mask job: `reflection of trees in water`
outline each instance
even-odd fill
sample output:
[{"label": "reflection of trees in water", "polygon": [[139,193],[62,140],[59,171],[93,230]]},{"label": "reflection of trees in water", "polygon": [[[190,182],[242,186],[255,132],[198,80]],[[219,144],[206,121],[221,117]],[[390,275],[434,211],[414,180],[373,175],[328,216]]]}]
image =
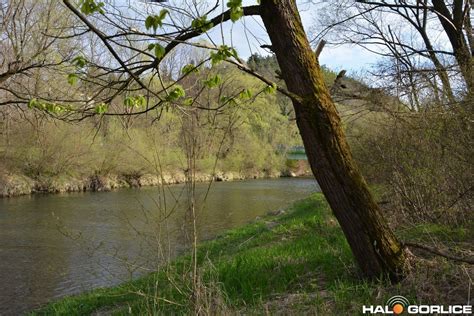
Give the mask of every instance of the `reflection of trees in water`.
[{"label": "reflection of trees in water", "polygon": [[[2,282],[0,289],[2,308],[18,311],[31,309],[56,297],[77,293],[96,287],[115,284],[157,269],[159,263],[165,263],[189,246],[184,234],[189,227],[183,227],[185,199],[182,185],[172,185],[165,188],[168,212],[164,212],[163,199],[159,188],[129,189],[105,193],[79,193],[63,195],[28,196],[9,200],[0,200],[0,209],[9,211],[2,218],[0,256],[0,278]],[[206,206],[203,210],[200,204],[207,190],[207,183],[196,184],[197,215],[198,219],[197,226],[200,239],[208,239],[229,228],[244,224],[273,209],[281,207],[282,203],[301,198],[314,191],[314,181],[309,179],[280,179],[227,182],[214,183],[206,202]],[[54,218],[50,213],[54,209]]]}]

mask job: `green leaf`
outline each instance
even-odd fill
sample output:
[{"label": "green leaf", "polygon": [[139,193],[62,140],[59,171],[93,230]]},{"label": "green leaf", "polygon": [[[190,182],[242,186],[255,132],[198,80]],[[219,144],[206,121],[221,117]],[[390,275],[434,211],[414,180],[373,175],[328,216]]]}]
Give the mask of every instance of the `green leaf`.
[{"label": "green leaf", "polygon": [[207,86],[209,88],[213,88],[219,85],[222,81],[220,76],[218,75],[216,75],[204,81],[203,84]]},{"label": "green leaf", "polygon": [[54,113],[55,104],[51,103],[45,103],[46,109],[47,111],[52,113],[53,111]]},{"label": "green leaf", "polygon": [[217,53],[213,52],[211,52],[210,55],[212,65],[216,65],[222,61],[223,60],[224,60],[223,56]]},{"label": "green leaf", "polygon": [[156,44],[151,43],[153,44],[149,44],[147,47],[147,50],[150,51],[154,49],[155,45]]},{"label": "green leaf", "polygon": [[169,13],[169,11],[165,9],[162,9],[159,14],[159,17],[160,21],[163,21],[168,13]]},{"label": "green leaf", "polygon": [[101,14],[105,13],[103,9],[104,5],[105,6],[104,2],[101,2],[97,3],[93,0],[81,0],[79,3],[81,12],[85,14],[85,15],[89,15],[94,13],[97,12]]},{"label": "green leaf", "polygon": [[145,27],[147,30],[151,28],[156,32],[157,28],[163,26],[163,21],[166,17],[166,16],[169,12],[168,10],[164,9],[160,11],[161,12],[157,15],[152,15],[148,16],[145,20]]},{"label": "green leaf", "polygon": [[247,89],[245,89],[239,94],[239,98],[242,99],[248,99],[252,98],[252,94],[251,90]]},{"label": "green leaf", "polygon": [[152,43],[147,45],[147,50],[150,51],[154,50],[154,53],[157,58],[160,59],[165,55],[166,51],[165,47],[158,43]]},{"label": "green leaf", "polygon": [[138,107],[144,107],[146,104],[146,98],[143,96],[137,96],[135,99],[135,106]]},{"label": "green leaf", "polygon": [[153,27],[154,25],[154,21],[153,16],[148,16],[145,20],[145,26],[147,30]]},{"label": "green leaf", "polygon": [[72,73],[68,75],[67,80],[70,85],[72,85],[76,84],[79,78],[77,74],[73,73]]},{"label": "green leaf", "polygon": [[236,104],[237,106],[237,103],[234,97],[230,97],[224,96],[220,98],[220,102],[223,104],[227,104],[235,106]]},{"label": "green leaf", "polygon": [[81,68],[85,67],[87,63],[87,62],[86,58],[82,56],[76,56],[72,61],[72,62],[76,67]]},{"label": "green leaf", "polygon": [[55,104],[54,107],[53,113],[58,114],[62,113],[63,111],[64,113],[64,107],[60,105]]},{"label": "green leaf", "polygon": [[36,108],[47,111],[48,112],[52,114],[59,114],[65,111],[65,108],[61,105],[57,105],[59,104],[44,102],[46,103],[40,103]]},{"label": "green leaf", "polygon": [[238,58],[237,53],[235,49],[226,45],[222,45],[218,47],[217,51],[215,51],[211,52],[210,56],[212,65],[215,65],[228,58],[233,57]]},{"label": "green leaf", "polygon": [[102,114],[106,113],[108,109],[108,105],[104,103],[102,103],[98,105],[94,109],[97,114]]},{"label": "green leaf", "polygon": [[126,107],[137,108],[143,107],[146,105],[147,101],[145,97],[143,96],[129,96],[125,98],[123,102]]},{"label": "green leaf", "polygon": [[66,106],[54,103],[44,102],[38,100],[38,99],[34,98],[29,101],[28,106],[31,110],[32,109],[34,108],[42,111],[46,111],[52,114],[59,114],[63,112],[70,111],[70,106]]},{"label": "green leaf", "polygon": [[36,98],[31,99],[28,103],[28,108],[33,109],[31,108],[35,108],[37,107],[39,102],[38,101]]},{"label": "green leaf", "polygon": [[179,99],[180,98],[185,96],[185,91],[182,86],[176,85],[174,89],[170,92],[166,98],[167,101],[175,101]]},{"label": "green leaf", "polygon": [[194,103],[194,99],[192,98],[187,98],[183,101],[183,105],[188,106],[190,106]]},{"label": "green leaf", "polygon": [[201,32],[205,32],[212,28],[214,26],[213,23],[207,20],[207,15],[204,15],[200,17],[193,20],[191,24],[192,27],[200,30]]},{"label": "green leaf", "polygon": [[227,6],[230,10],[230,17],[233,23],[240,19],[243,15],[242,0],[230,0],[227,2]]},{"label": "green leaf", "polygon": [[271,83],[273,84],[269,85],[263,89],[263,92],[266,93],[270,94],[275,93],[277,89],[277,85],[275,83]]},{"label": "green leaf", "polygon": [[161,45],[157,43],[154,46],[154,51],[156,58],[161,59],[165,55],[166,51],[166,49]]},{"label": "green leaf", "polygon": [[129,97],[131,96],[127,97],[124,100],[124,105],[128,107],[134,107],[135,103],[133,97]]},{"label": "green leaf", "polygon": [[181,70],[181,73],[185,75],[190,73],[193,72],[199,72],[199,69],[193,64],[187,64],[189,65],[185,65]]}]

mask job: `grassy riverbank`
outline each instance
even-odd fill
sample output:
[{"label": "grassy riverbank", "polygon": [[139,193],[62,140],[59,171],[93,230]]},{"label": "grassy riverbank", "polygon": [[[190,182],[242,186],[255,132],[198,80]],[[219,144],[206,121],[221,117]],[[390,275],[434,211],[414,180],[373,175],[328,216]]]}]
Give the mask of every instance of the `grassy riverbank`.
[{"label": "grassy riverbank", "polygon": [[[441,258],[424,259],[415,267],[412,275],[398,285],[391,285],[383,281],[375,282],[362,281],[358,276],[350,250],[340,229],[321,194],[316,194],[295,204],[283,214],[264,217],[244,227],[232,230],[211,241],[205,242],[199,247],[198,256],[199,281],[197,290],[193,292],[191,284],[191,262],[188,256],[181,257],[151,274],[138,280],[115,287],[95,290],[78,296],[68,297],[52,303],[32,314],[39,315],[139,314],[177,314],[199,312],[205,314],[259,314],[272,313],[292,314],[305,313],[327,315],[360,315],[362,305],[383,304],[392,295],[403,295],[415,302],[444,304],[466,303],[469,286],[469,267],[450,263]],[[402,238],[408,237],[423,241],[449,236],[451,242],[465,242],[472,239],[472,232],[461,230],[450,230],[444,227],[422,227],[415,229],[404,229]]]}]

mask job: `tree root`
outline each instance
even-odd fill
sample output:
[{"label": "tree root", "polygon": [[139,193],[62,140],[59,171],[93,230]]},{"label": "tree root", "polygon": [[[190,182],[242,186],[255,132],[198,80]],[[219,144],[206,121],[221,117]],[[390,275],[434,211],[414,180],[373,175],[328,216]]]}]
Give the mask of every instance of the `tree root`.
[{"label": "tree root", "polygon": [[462,257],[449,254],[443,251],[436,248],[425,245],[420,244],[411,242],[403,242],[404,246],[407,247],[417,248],[428,252],[445,258],[451,260],[464,263],[473,264],[474,264],[474,257]]}]

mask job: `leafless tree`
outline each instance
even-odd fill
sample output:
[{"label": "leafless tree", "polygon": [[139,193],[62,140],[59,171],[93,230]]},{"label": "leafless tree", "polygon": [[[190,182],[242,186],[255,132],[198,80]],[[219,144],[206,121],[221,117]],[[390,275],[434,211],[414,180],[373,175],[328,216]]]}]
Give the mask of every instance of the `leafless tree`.
[{"label": "leafless tree", "polygon": [[[315,38],[325,36],[330,38],[332,43],[349,43],[359,45],[386,58],[381,73],[398,82],[409,90],[407,94],[412,102],[418,107],[420,102],[418,91],[428,88],[435,92],[438,103],[445,100],[453,104],[456,98],[463,98],[464,94],[471,95],[473,90],[472,79],[473,50],[472,41],[471,8],[472,4],[468,1],[419,0],[415,1],[396,0],[384,1],[340,0],[336,4],[326,5],[326,14],[318,16],[319,26],[315,32]],[[463,79],[459,85],[457,78]]]}]

